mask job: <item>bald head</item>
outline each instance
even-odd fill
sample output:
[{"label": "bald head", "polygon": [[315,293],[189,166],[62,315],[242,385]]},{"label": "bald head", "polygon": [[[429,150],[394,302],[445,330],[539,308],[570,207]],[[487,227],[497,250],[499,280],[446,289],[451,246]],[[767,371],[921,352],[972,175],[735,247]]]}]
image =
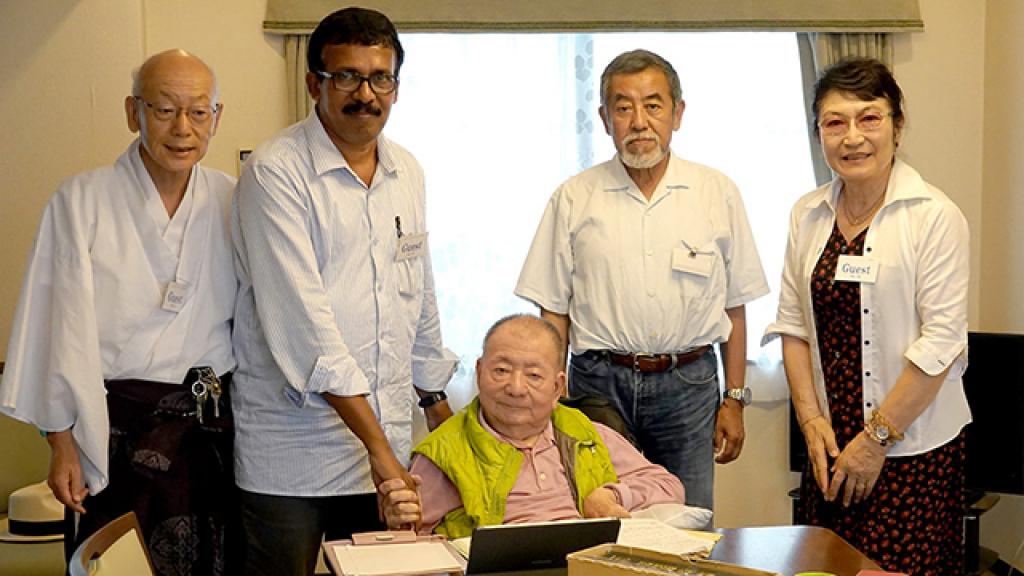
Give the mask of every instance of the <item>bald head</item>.
[{"label": "bald head", "polygon": [[178,49],[172,49],[150,56],[142,66],[132,72],[132,96],[142,97],[155,79],[159,79],[169,75],[185,76],[199,82],[206,83],[209,87],[210,104],[215,105],[219,100],[219,89],[214,71],[206,63],[196,56],[184,50]]},{"label": "bald head", "polygon": [[547,347],[553,352],[558,364],[564,364],[564,355],[565,346],[562,342],[557,328],[550,322],[543,318],[526,314],[515,314],[499,319],[486,333],[483,344],[484,352],[486,354],[488,342],[499,330],[513,330],[522,334],[529,334],[532,340],[541,340],[536,345]]}]

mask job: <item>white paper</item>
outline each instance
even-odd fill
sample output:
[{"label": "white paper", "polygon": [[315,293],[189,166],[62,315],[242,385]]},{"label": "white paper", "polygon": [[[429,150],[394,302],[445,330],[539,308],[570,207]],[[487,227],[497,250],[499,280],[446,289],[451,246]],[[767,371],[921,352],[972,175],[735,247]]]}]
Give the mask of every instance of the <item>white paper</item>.
[{"label": "white paper", "polygon": [[699,538],[686,531],[674,528],[658,520],[650,518],[624,518],[621,522],[621,526],[617,541],[621,545],[646,549],[670,554],[683,555],[699,553],[704,554],[709,554],[716,542],[713,538]]},{"label": "white paper", "polygon": [[377,576],[399,573],[441,573],[461,570],[462,566],[452,555],[443,542],[417,542],[396,544],[359,546],[335,544],[332,550],[344,575]]},{"label": "white paper", "polygon": [[470,554],[471,542],[471,536],[455,539],[449,542],[464,558],[468,559]]}]

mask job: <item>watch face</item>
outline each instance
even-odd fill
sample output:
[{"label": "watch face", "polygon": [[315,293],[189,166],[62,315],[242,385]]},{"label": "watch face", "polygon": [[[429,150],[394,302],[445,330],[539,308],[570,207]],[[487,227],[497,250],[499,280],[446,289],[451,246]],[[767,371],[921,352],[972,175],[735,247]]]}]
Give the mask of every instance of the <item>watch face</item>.
[{"label": "watch face", "polygon": [[878,439],[883,441],[888,439],[890,436],[890,432],[887,426],[877,426],[875,429],[876,436]]},{"label": "watch face", "polygon": [[728,389],[726,392],[727,397],[734,399],[740,402],[744,405],[750,404],[752,397],[752,393],[750,388],[745,387],[738,389]]}]

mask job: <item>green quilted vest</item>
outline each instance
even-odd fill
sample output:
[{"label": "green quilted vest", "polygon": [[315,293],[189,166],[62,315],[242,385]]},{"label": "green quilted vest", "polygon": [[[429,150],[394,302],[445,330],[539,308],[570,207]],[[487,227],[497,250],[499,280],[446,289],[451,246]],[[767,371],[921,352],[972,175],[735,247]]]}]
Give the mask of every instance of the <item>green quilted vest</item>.
[{"label": "green quilted vest", "polygon": [[[517,478],[523,459],[522,453],[511,445],[500,441],[484,429],[479,422],[479,398],[447,420],[412,450],[430,459],[448,478],[459,491],[463,506],[446,514],[434,531],[450,538],[468,537],[476,526],[501,524],[504,518],[506,499]],[[583,501],[595,488],[618,481],[607,450],[591,420],[577,410],[558,404],[552,415],[555,437],[562,463],[568,476],[576,480],[569,485],[582,514]]]}]

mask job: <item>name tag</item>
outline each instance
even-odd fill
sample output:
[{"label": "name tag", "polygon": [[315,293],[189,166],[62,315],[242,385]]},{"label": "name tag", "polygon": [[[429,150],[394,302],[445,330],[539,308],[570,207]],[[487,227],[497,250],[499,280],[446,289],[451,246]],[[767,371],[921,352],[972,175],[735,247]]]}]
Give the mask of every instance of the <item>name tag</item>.
[{"label": "name tag", "polygon": [[398,240],[395,261],[401,261],[419,257],[423,255],[426,249],[427,232],[417,234],[409,234],[401,236]]},{"label": "name tag", "polygon": [[189,287],[186,283],[178,282],[172,282],[167,285],[164,296],[162,307],[165,310],[173,312],[179,312],[184,306],[190,295]]},{"label": "name tag", "polygon": [[685,272],[706,278],[711,276],[714,264],[714,253],[710,252],[704,252],[681,248],[674,248],[672,255],[672,268],[677,271]]},{"label": "name tag", "polygon": [[879,263],[875,260],[871,258],[863,256],[845,255],[840,255],[834,277],[834,281],[858,282],[872,284],[876,282],[878,273]]}]

